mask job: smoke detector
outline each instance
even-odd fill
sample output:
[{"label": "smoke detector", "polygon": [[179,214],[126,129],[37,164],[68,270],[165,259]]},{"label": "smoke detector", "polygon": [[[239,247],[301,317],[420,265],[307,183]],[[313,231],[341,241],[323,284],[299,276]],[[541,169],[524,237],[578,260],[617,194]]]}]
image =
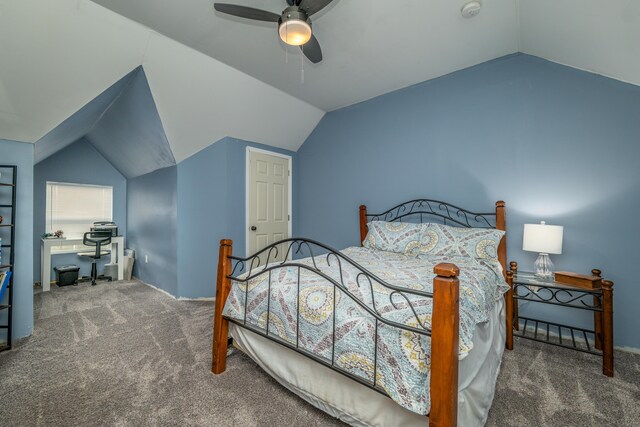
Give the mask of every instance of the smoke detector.
[{"label": "smoke detector", "polygon": [[471,18],[479,14],[480,11],[482,6],[480,2],[478,1],[470,1],[463,5],[461,9],[461,13],[464,18]]}]

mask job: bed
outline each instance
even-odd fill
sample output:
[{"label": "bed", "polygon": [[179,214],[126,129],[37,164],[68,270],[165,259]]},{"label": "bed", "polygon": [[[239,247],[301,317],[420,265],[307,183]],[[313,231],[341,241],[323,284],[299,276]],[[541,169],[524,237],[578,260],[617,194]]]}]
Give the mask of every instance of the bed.
[{"label": "bed", "polygon": [[400,204],[380,214],[368,214],[365,206],[360,207],[360,246],[339,251],[315,240],[296,238],[277,242],[247,258],[233,256],[231,240],[221,240],[217,281],[212,359],[212,370],[216,375],[225,372],[229,332],[235,345],[284,386],[313,405],[352,425],[430,425],[434,426],[483,425],[490,408],[503,350],[512,347],[512,274],[506,271],[505,204],[497,201],[494,213],[477,213],[440,201],[421,199]]}]

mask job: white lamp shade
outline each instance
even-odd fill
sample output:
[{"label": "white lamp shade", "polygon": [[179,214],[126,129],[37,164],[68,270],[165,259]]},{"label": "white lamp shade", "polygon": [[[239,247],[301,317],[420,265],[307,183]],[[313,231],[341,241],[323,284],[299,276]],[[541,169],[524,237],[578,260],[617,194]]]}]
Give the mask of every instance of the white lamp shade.
[{"label": "white lamp shade", "polygon": [[540,224],[524,224],[523,250],[540,253],[553,254],[562,254],[563,226],[547,225],[543,222]]}]

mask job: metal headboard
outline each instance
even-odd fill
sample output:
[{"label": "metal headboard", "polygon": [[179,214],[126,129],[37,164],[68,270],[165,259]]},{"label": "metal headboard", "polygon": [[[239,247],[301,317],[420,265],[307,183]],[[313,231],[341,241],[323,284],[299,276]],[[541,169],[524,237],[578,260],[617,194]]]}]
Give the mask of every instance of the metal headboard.
[{"label": "metal headboard", "polygon": [[[479,228],[496,229],[506,231],[506,214],[504,201],[499,201],[495,203],[496,208],[494,212],[486,213],[477,213],[443,201],[428,199],[417,199],[402,203],[384,212],[376,214],[369,214],[365,205],[360,205],[360,241],[364,243],[368,230],[368,223],[371,221],[404,222],[402,221],[422,223],[434,219],[442,221],[445,225],[449,225],[467,228]],[[506,235],[500,243],[498,249],[498,257],[504,273],[506,270]]]},{"label": "metal headboard", "polygon": [[431,219],[440,219],[444,224],[453,225],[470,228],[497,228],[496,222],[497,212],[485,213],[476,213],[442,201],[427,199],[417,199],[400,204],[382,213],[376,214],[365,214],[369,221],[383,221],[392,222],[397,221],[401,222],[405,219],[417,219],[421,223]]}]

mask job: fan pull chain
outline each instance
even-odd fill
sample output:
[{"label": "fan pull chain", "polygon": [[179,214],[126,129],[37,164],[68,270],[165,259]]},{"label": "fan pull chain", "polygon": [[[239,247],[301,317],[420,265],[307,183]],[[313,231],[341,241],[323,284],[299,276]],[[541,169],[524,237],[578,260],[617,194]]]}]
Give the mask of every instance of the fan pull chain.
[{"label": "fan pull chain", "polygon": [[302,45],[301,48],[301,84],[304,84],[304,45]]}]

